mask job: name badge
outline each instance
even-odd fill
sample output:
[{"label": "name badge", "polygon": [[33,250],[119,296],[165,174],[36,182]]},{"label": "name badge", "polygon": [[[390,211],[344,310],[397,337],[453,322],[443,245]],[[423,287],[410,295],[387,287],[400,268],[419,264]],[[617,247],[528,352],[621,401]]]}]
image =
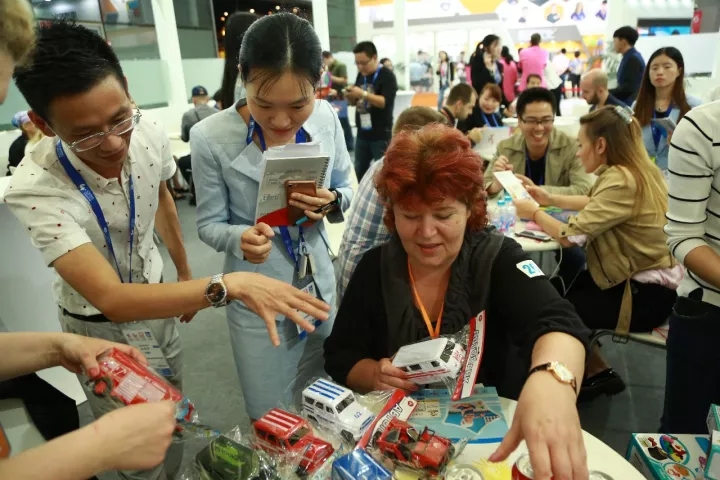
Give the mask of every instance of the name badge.
[{"label": "name badge", "polygon": [[170,367],[164,354],[151,329],[145,326],[142,321],[137,323],[126,323],[121,326],[121,330],[128,344],[140,350],[147,360],[150,367],[164,377],[171,377],[175,375]]},{"label": "name badge", "polygon": [[372,122],[370,113],[364,113],[360,115],[360,119],[361,127],[364,130],[372,130]]},{"label": "name badge", "polygon": [[[302,291],[317,298],[318,296],[317,288],[314,281],[312,281],[300,289]],[[308,314],[301,312],[297,310],[300,314],[302,318],[310,323],[315,327],[318,327],[321,323],[321,321]],[[299,338],[302,339],[306,338],[308,334],[301,326],[296,324],[297,329]]]}]

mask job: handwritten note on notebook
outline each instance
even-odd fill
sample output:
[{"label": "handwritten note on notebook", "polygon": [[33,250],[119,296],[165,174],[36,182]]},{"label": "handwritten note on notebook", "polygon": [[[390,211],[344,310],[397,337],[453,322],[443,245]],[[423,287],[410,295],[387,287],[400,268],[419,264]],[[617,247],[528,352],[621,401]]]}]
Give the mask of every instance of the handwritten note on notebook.
[{"label": "handwritten note on notebook", "polygon": [[318,188],[322,188],[326,177],[329,164],[329,157],[321,152],[320,144],[306,143],[270,148],[264,152],[263,157],[265,163],[258,192],[255,223],[263,222],[272,227],[290,225],[288,214],[285,184],[288,180],[303,181],[313,180]]}]

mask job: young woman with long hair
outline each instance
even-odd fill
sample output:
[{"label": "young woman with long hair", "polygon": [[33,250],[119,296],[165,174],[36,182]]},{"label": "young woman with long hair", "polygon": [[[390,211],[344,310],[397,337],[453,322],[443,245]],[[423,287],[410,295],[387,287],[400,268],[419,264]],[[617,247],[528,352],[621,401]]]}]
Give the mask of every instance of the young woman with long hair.
[{"label": "young woman with long hair", "polygon": [[[582,320],[591,329],[615,329],[619,332],[648,332],[665,322],[677,297],[675,290],[682,278],[683,270],[670,255],[663,230],[667,205],[667,186],[660,170],[655,167],[644,149],[640,124],[625,107],[608,106],[581,117],[578,155],[588,173],[594,173],[598,178],[588,196],[571,196],[548,194],[541,189],[530,187],[529,191],[541,206],[552,206],[580,212],[564,223],[551,217],[530,200],[515,201],[519,217],[533,220],[564,246],[581,245],[586,248],[588,270],[580,273],[567,292],[566,298],[572,302]],[[609,367],[596,348],[589,359],[581,398],[590,399],[602,394],[612,395],[621,392],[625,386],[620,376]]]},{"label": "young woman with long hair", "polygon": [[677,124],[690,109],[701,104],[701,100],[697,98],[686,94],[684,86],[684,60],[680,51],[674,47],[663,47],[652,54],[647,64],[637,98],[633,106],[634,114],[641,126],[643,142],[650,157],[659,168],[664,171],[668,168],[669,141],[672,132],[655,123],[655,119],[668,118]]},{"label": "young woman with long hair", "polygon": [[438,109],[439,112],[443,107],[446,91],[452,86],[455,79],[455,64],[451,62],[448,53],[445,51],[439,51],[439,64],[436,73],[439,78]]}]

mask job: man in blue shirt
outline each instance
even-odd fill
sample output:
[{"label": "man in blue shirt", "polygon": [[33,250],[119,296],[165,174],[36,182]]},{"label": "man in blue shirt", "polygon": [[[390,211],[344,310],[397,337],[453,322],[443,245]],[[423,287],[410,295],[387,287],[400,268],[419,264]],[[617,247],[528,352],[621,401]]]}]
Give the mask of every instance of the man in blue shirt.
[{"label": "man in blue shirt", "polygon": [[637,30],[630,26],[625,26],[616,30],[613,35],[614,49],[623,56],[617,72],[617,87],[609,91],[618,99],[628,105],[633,103],[639,91],[645,67],[645,62],[642,56],[634,47],[639,37]]}]

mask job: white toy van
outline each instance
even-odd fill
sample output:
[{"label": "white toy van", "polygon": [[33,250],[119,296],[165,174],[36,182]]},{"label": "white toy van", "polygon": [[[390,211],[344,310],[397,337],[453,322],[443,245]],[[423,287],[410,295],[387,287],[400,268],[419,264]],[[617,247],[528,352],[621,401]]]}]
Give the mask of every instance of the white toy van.
[{"label": "white toy van", "polygon": [[351,444],[358,441],[367,427],[371,424],[375,416],[371,411],[357,402],[351,390],[324,379],[318,379],[302,391],[302,405],[303,413],[307,418],[340,434],[344,440]]},{"label": "white toy van", "polygon": [[419,385],[429,384],[438,382],[445,378],[455,378],[461,370],[465,355],[465,350],[463,346],[447,338],[437,338],[404,346],[399,349],[393,360],[392,364],[408,373],[408,380]]}]

